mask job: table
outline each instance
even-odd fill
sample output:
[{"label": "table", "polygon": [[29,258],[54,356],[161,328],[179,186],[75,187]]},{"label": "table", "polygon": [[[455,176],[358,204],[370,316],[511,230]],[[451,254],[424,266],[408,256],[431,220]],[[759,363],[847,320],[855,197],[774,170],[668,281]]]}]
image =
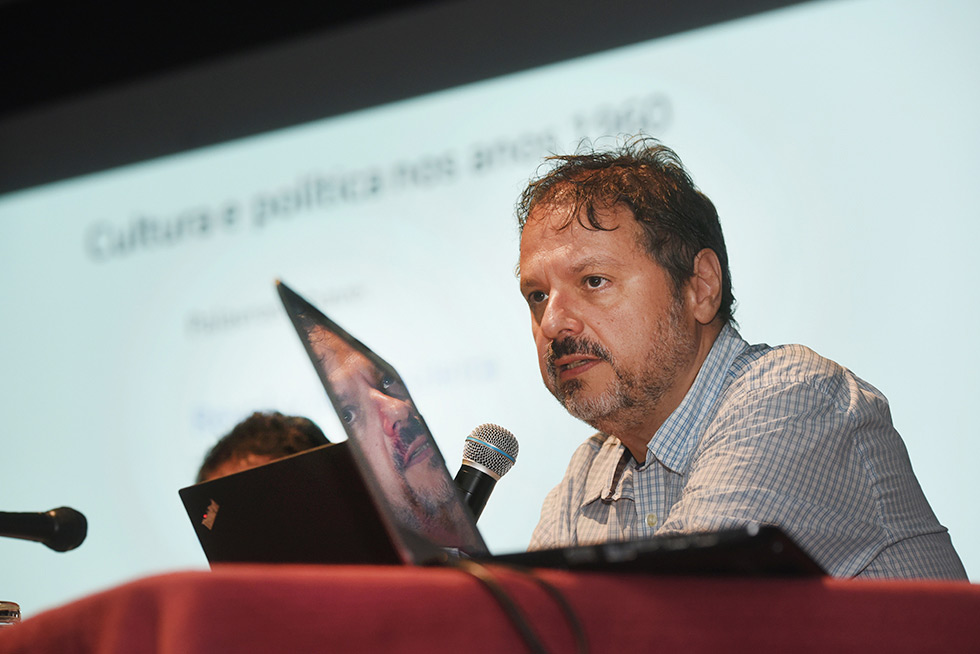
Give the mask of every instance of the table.
[{"label": "table", "polygon": [[[522,652],[530,649],[485,584],[460,569],[386,566],[227,565],[208,571],[182,571],[136,580],[37,615],[0,633],[0,653],[116,654],[140,652],[169,654],[279,652]],[[484,569],[516,604],[548,652],[575,652],[575,635],[549,587],[559,592],[577,617],[593,653],[653,652],[790,651],[980,652],[980,586],[964,582],[843,580],[830,578],[706,578],[536,570],[532,574],[493,565]]]}]

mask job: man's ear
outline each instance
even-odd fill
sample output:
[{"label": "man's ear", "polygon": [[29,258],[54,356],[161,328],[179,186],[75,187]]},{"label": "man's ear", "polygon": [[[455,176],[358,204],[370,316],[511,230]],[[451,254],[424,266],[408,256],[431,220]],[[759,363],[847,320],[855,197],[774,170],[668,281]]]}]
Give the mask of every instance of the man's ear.
[{"label": "man's ear", "polygon": [[687,298],[690,303],[695,319],[701,324],[706,325],[712,322],[717,315],[720,307],[722,290],[722,281],[721,266],[717,255],[712,249],[704,248],[696,255],[694,260],[693,273],[687,284]]}]

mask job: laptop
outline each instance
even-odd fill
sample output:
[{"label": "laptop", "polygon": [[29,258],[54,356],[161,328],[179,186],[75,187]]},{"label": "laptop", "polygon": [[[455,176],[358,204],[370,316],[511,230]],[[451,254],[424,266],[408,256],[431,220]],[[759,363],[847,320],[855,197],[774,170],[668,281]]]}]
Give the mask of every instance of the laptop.
[{"label": "laptop", "polygon": [[546,567],[599,571],[637,571],[666,574],[758,575],[801,576],[824,575],[824,571],[777,527],[754,525],[720,532],[657,536],[642,540],[567,547],[501,555],[491,555],[471,513],[406,386],[395,368],[283,283],[276,282],[281,301],[348,436],[345,442],[326,445],[254,468],[179,490],[180,496],[210,563],[238,562],[370,563],[426,565],[450,563],[457,558],[528,567]]}]

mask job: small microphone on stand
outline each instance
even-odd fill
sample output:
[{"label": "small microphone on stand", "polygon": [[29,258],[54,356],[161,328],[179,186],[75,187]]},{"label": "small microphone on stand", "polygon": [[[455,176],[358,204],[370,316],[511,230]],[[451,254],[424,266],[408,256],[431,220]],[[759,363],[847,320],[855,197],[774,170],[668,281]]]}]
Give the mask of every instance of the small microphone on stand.
[{"label": "small microphone on stand", "polygon": [[462,493],[465,501],[473,514],[474,520],[478,520],[497,481],[510,470],[516,461],[519,450],[517,440],[510,431],[494,424],[484,424],[475,428],[464,444],[462,465],[455,478],[455,483]]},{"label": "small microphone on stand", "polygon": [[0,536],[37,541],[56,551],[63,552],[76,548],[83,542],[87,534],[87,521],[84,515],[77,510],[67,507],[60,507],[46,512],[36,513],[14,513],[0,512]]}]

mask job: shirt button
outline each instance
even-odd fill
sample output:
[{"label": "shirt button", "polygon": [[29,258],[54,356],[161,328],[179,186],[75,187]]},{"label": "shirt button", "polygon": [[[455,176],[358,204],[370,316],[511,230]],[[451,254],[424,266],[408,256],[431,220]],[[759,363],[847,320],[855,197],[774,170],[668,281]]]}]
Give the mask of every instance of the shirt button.
[{"label": "shirt button", "polygon": [[646,522],[647,526],[652,528],[656,526],[658,522],[656,514],[651,513],[646,515]]}]

